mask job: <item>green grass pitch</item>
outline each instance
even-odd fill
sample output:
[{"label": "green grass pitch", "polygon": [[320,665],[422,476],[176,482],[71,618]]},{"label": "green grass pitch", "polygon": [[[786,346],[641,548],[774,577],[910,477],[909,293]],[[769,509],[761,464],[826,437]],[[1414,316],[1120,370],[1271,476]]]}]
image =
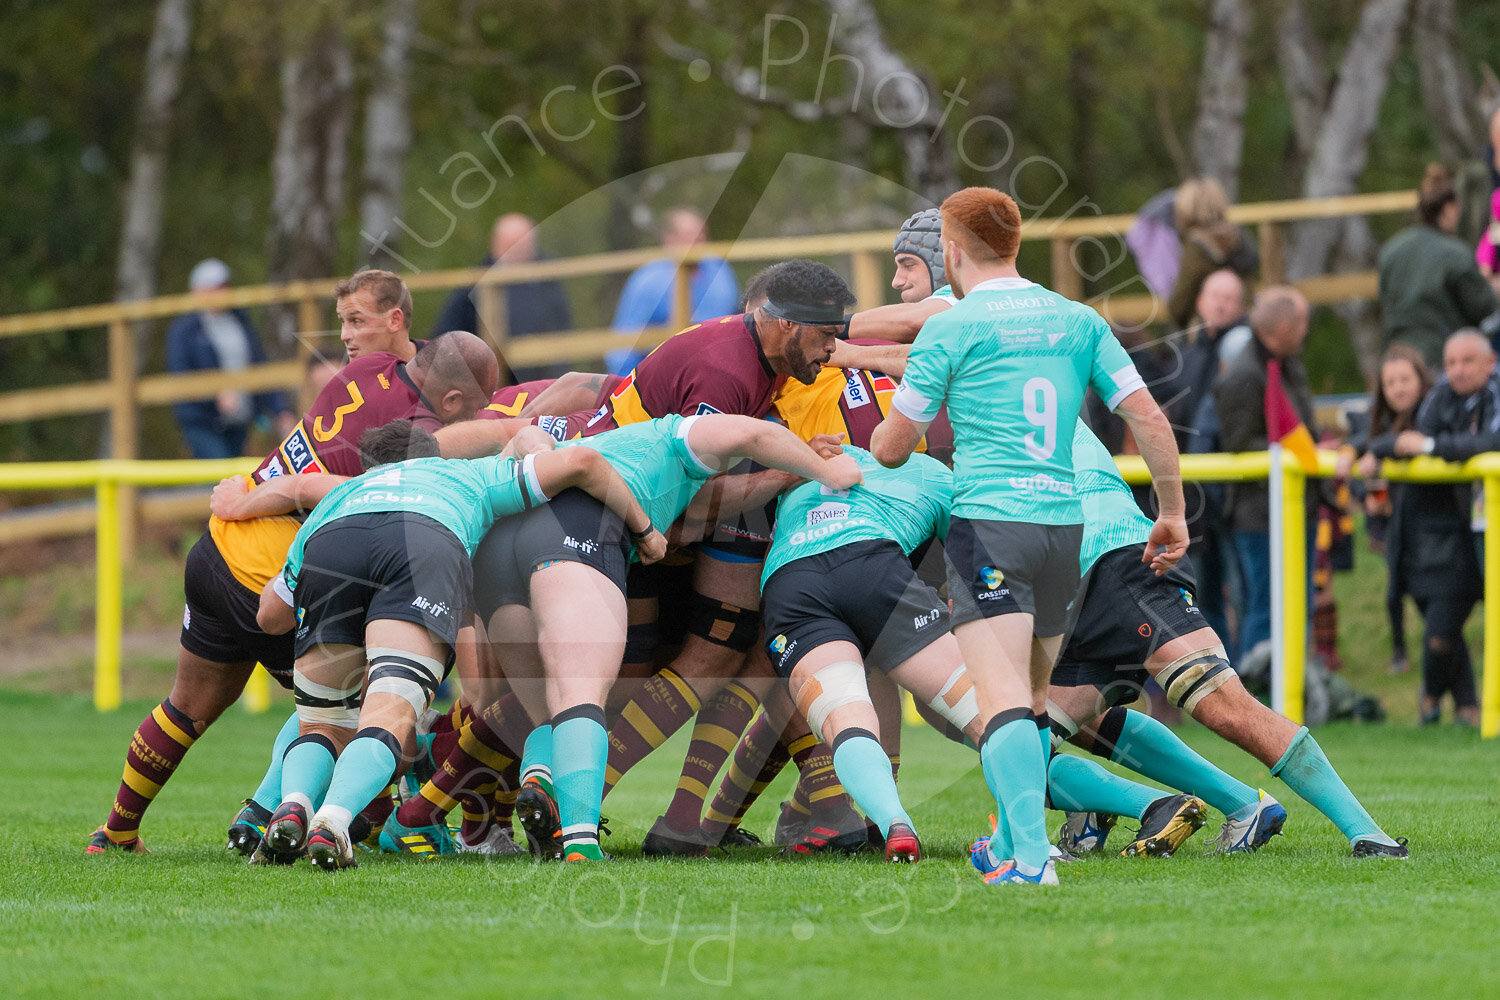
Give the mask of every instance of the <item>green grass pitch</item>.
[{"label": "green grass pitch", "polygon": [[[1268,997],[1479,996],[1495,984],[1494,933],[1500,922],[1500,865],[1494,843],[1500,747],[1452,727],[1421,731],[1402,725],[1324,727],[1317,735],[1334,763],[1389,832],[1412,839],[1411,861],[1353,861],[1336,829],[1249,758],[1190,724],[1180,731],[1194,747],[1241,778],[1268,788],[1290,811],[1286,834],[1255,856],[1204,857],[1218,815],[1171,860],[1098,856],[1063,868],[1057,889],[985,888],[967,862],[967,844],[984,829],[989,806],[974,756],[925,730],[906,729],[901,786],[930,856],[918,866],[885,866],[875,856],[787,863],[766,850],[709,860],[661,862],[640,859],[639,839],[668,799],[684,746],[681,735],[630,775],[604,805],[615,833],[604,845],[618,860],[594,866],[537,865],[528,860],[444,859],[419,863],[361,855],[359,869],[332,876],[310,869],[252,869],[220,847],[227,822],[258,778],[285,705],[262,717],[233,710],[196,746],[146,819],[150,857],[84,857],[81,846],[108,809],[129,734],[148,704],[98,716],[84,699],[0,693],[0,726],[16,756],[0,832],[0,986],[8,997],[425,997],[768,996],[791,997]],[[764,833],[790,780],[785,774],[751,814],[749,827]]]}]

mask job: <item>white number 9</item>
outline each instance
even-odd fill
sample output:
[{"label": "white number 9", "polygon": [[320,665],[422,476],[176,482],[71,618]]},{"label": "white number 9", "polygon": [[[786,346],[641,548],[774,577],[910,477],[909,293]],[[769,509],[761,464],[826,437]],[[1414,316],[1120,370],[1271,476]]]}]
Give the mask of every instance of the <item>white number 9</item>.
[{"label": "white number 9", "polygon": [[1047,378],[1035,377],[1026,382],[1023,388],[1023,407],[1025,416],[1028,421],[1041,429],[1040,442],[1036,433],[1025,434],[1024,442],[1027,453],[1034,459],[1045,460],[1051,457],[1055,451],[1057,431],[1057,398],[1055,386]]}]

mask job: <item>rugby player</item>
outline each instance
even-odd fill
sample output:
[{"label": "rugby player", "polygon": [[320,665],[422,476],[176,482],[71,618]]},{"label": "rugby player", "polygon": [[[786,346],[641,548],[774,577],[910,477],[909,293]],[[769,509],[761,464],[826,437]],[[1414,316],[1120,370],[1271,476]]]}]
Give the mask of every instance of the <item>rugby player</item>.
[{"label": "rugby player", "polygon": [[[124,774],[106,821],[92,836],[85,851],[96,854],[113,848],[142,853],[139,830],[144,814],[194,743],[240,694],[257,661],[283,686],[291,684],[292,646],[285,637],[268,637],[255,626],[254,611],[260,589],[277,571],[300,523],[293,517],[278,517],[229,522],[211,516],[208,527],[189,554],[185,574],[186,602],[172,692],[138,726],[127,750]],[[472,417],[496,389],[497,364],[491,350],[471,334],[439,339],[418,357],[407,335],[411,298],[399,278],[386,272],[362,272],[335,287],[343,340],[358,357],[325,387],[298,425],[246,480],[248,484],[295,472],[360,473],[357,442],[363,430],[407,416],[430,428]],[[248,803],[234,825],[251,850],[268,810]],[[279,775],[270,774],[252,801],[278,800]],[[291,731],[288,725],[277,738],[283,749]]]},{"label": "rugby player", "polygon": [[[1075,483],[1087,518],[1080,556],[1085,583],[1076,622],[1052,677],[1048,710],[1057,733],[1096,755],[1119,762],[1150,778],[1201,797],[1227,816],[1213,849],[1223,852],[1255,850],[1281,831],[1288,814],[1274,798],[1236,780],[1202,759],[1155,719],[1120,707],[1136,698],[1148,676],[1156,678],[1172,703],[1225,739],[1246,751],[1338,826],[1350,842],[1353,857],[1408,857],[1406,843],[1386,835],[1346,786],[1309,731],[1268,708],[1249,694],[1228,662],[1223,643],[1195,606],[1190,564],[1180,564],[1161,576],[1151,571],[1143,558],[1153,525],[1141,512],[1109,453],[1080,421],[1074,436]],[[1097,787],[1074,798],[1062,832],[1059,846],[1074,852],[1101,848],[1118,808],[1085,804],[1085,795],[1099,803]]]},{"label": "rugby player", "polygon": [[333,870],[354,865],[348,828],[355,814],[391,781],[421,715],[452,662],[454,644],[469,600],[470,556],[494,520],[528,509],[571,487],[581,489],[609,506],[629,530],[645,561],[661,557],[667,544],[618,473],[595,451],[579,449],[470,461],[440,459],[437,440],[410,421],[396,421],[368,433],[363,446],[379,469],[340,485],[322,499],[289,548],[284,570],[262,590],[257,621],[269,635],[295,631],[296,659],[293,685],[301,733],[288,747],[283,764],[281,804],[267,823],[264,846],[283,857],[305,848],[316,867]]},{"label": "rugby player", "polygon": [[1154,570],[1164,571],[1180,559],[1188,544],[1172,429],[1123,350],[1099,314],[1022,278],[1015,266],[1021,219],[1013,199],[990,188],[969,188],[952,195],[941,206],[946,274],[960,302],[929,319],[918,336],[890,413],[872,435],[872,452],[883,465],[898,466],[906,460],[945,400],[955,431],[955,502],[946,549],[956,637],[973,679],[986,725],[980,749],[984,773],[1009,837],[980,838],[971,857],[989,884],[1057,882],[1042,814],[1050,736],[1045,709],[1046,686],[1077,587],[1082,514],[1072,483],[1071,432],[1088,386],[1127,421],[1153,476],[1161,511],[1147,551]]}]

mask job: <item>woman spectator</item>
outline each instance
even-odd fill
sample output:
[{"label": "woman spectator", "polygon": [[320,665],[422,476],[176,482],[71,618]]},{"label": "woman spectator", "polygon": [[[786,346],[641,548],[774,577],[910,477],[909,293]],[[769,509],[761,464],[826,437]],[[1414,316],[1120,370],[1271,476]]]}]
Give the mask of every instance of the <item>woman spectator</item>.
[{"label": "woman spectator", "polygon": [[1175,223],[1183,245],[1179,271],[1168,302],[1168,312],[1176,330],[1184,330],[1193,322],[1196,302],[1205,279],[1216,270],[1227,267],[1247,281],[1259,267],[1259,254],[1248,234],[1227,219],[1228,199],[1220,183],[1211,177],[1190,179],[1178,188],[1174,208]]},{"label": "woman spectator", "polygon": [[1418,222],[1400,231],[1382,247],[1378,262],[1378,292],[1385,343],[1404,342],[1418,348],[1430,368],[1441,368],[1444,341],[1450,333],[1467,326],[1480,326],[1496,309],[1496,297],[1478,267],[1473,252],[1455,234],[1461,210],[1452,178],[1440,164],[1429,164],[1419,190]]},{"label": "woman spectator", "polygon": [[1414,428],[1417,409],[1433,383],[1433,378],[1419,351],[1406,344],[1393,344],[1382,358],[1379,381],[1371,401],[1368,426],[1340,455],[1336,479],[1347,476],[1358,455],[1358,468],[1364,483],[1364,502],[1367,532],[1371,545],[1386,558],[1388,571],[1386,605],[1392,637],[1391,673],[1402,673],[1408,669],[1404,623],[1406,589],[1397,572],[1397,544],[1390,531],[1393,511],[1404,486],[1378,478],[1378,459],[1370,450],[1371,442],[1380,441],[1383,447],[1390,447],[1396,434]]}]

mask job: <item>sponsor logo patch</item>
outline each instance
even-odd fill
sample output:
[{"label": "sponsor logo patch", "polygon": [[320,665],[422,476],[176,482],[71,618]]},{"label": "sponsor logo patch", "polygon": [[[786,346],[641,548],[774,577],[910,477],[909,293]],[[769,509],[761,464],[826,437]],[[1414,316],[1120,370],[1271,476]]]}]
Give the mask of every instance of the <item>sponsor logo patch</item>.
[{"label": "sponsor logo patch", "polygon": [[292,473],[319,472],[326,471],[319,463],[304,427],[299,426],[283,442],[281,452],[287,461],[287,467]]},{"label": "sponsor logo patch", "polygon": [[715,414],[719,414],[724,412],[709,404],[700,402],[697,406],[694,415]]},{"label": "sponsor logo patch", "polygon": [[1054,493],[1066,496],[1072,496],[1075,491],[1074,484],[1060,481],[1045,473],[1038,473],[1031,476],[1021,477],[1010,477],[1009,484],[1014,488],[1023,492],[1043,492]]},{"label": "sponsor logo patch", "polygon": [[191,615],[190,607],[185,605],[183,615],[182,626],[184,630],[190,629]]},{"label": "sponsor logo patch", "polygon": [[851,370],[846,370],[846,384],[842,394],[848,408],[853,409],[868,405],[871,401],[862,381],[857,373]]},{"label": "sponsor logo patch", "polygon": [[[551,416],[543,416],[538,418],[537,425],[541,430],[547,433],[560,443],[565,439],[567,428],[567,422],[565,417]],[[602,408],[590,421],[591,424],[605,412]]]},{"label": "sponsor logo patch", "polygon": [[1137,630],[1138,634],[1144,638],[1149,638],[1152,634],[1153,630],[1149,623],[1142,623]]},{"label": "sponsor logo patch", "polygon": [[983,566],[980,571],[981,578],[988,590],[993,591],[1000,587],[1004,580],[1004,575],[1002,571],[997,568],[990,566]]},{"label": "sponsor logo patch", "polygon": [[818,524],[828,521],[848,518],[851,510],[849,504],[835,503],[825,503],[807,512],[805,527],[812,528]]},{"label": "sponsor logo patch", "polygon": [[434,617],[445,617],[450,615],[450,609],[446,602],[432,600],[418,595],[412,602],[410,606]]},{"label": "sponsor logo patch", "polygon": [[566,546],[588,555],[591,555],[598,551],[599,547],[596,541],[589,539],[578,540],[571,536],[565,536],[563,543]]},{"label": "sponsor logo patch", "polygon": [[776,636],[770,643],[770,650],[777,655],[781,654],[787,649],[788,641],[785,635],[781,634]]},{"label": "sponsor logo patch", "polygon": [[943,608],[935,608],[931,611],[921,615],[914,616],[913,622],[913,626],[916,631],[941,620]]}]

